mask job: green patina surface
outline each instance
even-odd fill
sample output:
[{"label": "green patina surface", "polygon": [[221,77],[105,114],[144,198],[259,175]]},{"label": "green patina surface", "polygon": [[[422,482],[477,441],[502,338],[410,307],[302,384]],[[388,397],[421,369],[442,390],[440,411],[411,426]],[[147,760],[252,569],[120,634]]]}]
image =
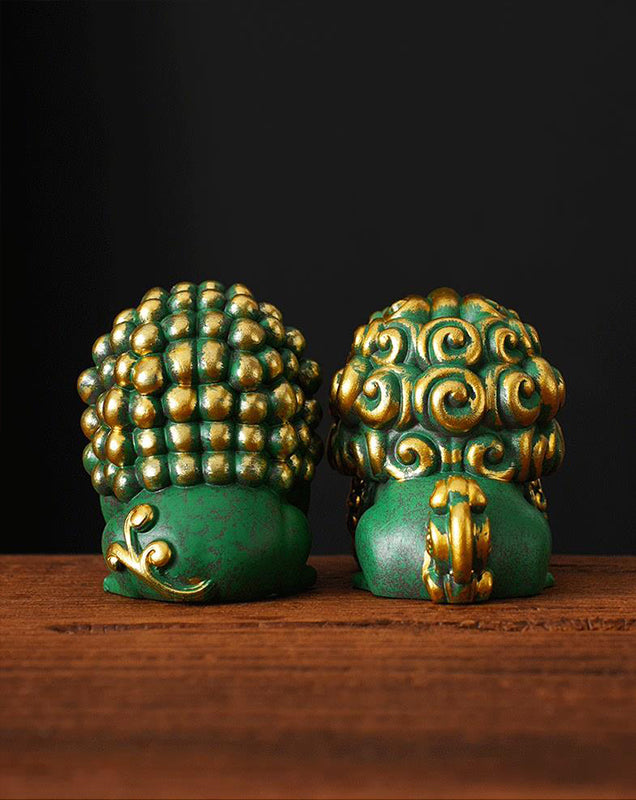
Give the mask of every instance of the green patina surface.
[{"label": "green patina surface", "polygon": [[[135,533],[136,548],[139,552],[157,539],[167,542],[173,554],[171,561],[163,568],[153,568],[159,578],[172,586],[185,588],[200,581],[211,581],[202,600],[206,602],[244,601],[301,591],[315,582],[315,570],[306,564],[311,544],[311,535],[305,514],[274,491],[265,487],[199,485],[185,488],[172,486],[157,492],[141,491],[127,505],[110,498],[102,498],[102,509],[107,523],[103,534],[102,547],[104,556],[112,543],[124,543],[123,524],[128,513],[139,504],[148,503],[156,510],[156,522],[147,530]],[[110,574],[103,583],[106,591],[136,598],[165,599],[127,568]]]},{"label": "green patina surface", "polygon": [[[440,478],[448,478],[448,473],[403,481],[390,481],[377,487],[374,504],[362,515],[356,530],[356,552],[363,572],[355,576],[354,585],[380,596],[430,599],[421,575],[426,548],[426,537],[429,521],[434,513],[429,504],[432,492]],[[488,502],[482,514],[473,514],[473,519],[488,518],[491,532],[492,550],[486,566],[493,576],[492,598],[535,595],[553,583],[548,571],[551,546],[551,535],[547,519],[523,495],[523,486],[470,475],[483,490]]]}]

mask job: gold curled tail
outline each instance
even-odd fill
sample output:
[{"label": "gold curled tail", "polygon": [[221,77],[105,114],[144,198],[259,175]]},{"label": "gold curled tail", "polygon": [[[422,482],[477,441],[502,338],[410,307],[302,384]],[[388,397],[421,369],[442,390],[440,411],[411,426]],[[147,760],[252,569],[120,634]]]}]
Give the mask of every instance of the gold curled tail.
[{"label": "gold curled tail", "polygon": [[487,517],[480,518],[487,505],[486,495],[474,479],[460,476],[452,476],[438,481],[429,501],[431,509],[426,538],[426,549],[423,564],[422,577],[431,601],[439,603],[469,603],[487,600],[491,594],[493,581],[492,574],[486,567],[491,550],[490,525]]},{"label": "gold curled tail", "polygon": [[157,570],[167,565],[173,557],[169,544],[163,540],[156,540],[150,543],[139,554],[133,540],[133,531],[148,530],[156,521],[156,509],[148,504],[141,504],[134,507],[127,515],[124,524],[125,547],[117,542],[110,544],[106,553],[106,562],[112,571],[127,569],[164,599],[195,602],[203,600],[211,581],[201,581],[185,588],[175,587],[163,581]]}]

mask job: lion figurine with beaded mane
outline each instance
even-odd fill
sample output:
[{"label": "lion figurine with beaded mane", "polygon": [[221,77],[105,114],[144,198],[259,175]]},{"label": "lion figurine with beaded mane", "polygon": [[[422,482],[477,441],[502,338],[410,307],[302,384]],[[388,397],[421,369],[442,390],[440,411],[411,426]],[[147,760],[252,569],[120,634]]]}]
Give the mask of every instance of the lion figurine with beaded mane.
[{"label": "lion figurine with beaded mane", "polygon": [[314,583],[315,571],[306,564],[311,538],[306,516],[310,484],[323,447],[316,430],[322,411],[313,395],[321,382],[319,364],[304,356],[305,340],[299,330],[285,326],[279,309],[268,303],[258,303],[247,288],[239,283],[227,288],[213,280],[199,284],[177,283],[169,292],[158,287],[147,292],[138,306],[117,314],[111,331],[98,338],[93,347],[94,366],[81,373],[77,389],[87,407],[82,416],[82,429],[90,441],[84,452],[84,465],[100,498],[106,523],[102,549],[111,573],[105,580],[105,590],[132,597],[201,602],[246,600],[298,591]]}]

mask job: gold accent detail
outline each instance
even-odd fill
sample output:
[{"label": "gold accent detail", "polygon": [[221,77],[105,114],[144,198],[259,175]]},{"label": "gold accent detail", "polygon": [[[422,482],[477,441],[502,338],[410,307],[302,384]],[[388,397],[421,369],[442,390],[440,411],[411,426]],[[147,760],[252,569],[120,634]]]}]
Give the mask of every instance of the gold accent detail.
[{"label": "gold accent detail", "polygon": [[195,363],[194,346],[192,340],[182,340],[170,344],[166,349],[164,357],[166,368],[173,382],[177,383],[181,386],[191,386],[193,381],[193,377],[195,370]]},{"label": "gold accent detail", "polygon": [[222,342],[211,340],[206,340],[201,343],[198,359],[199,374],[202,381],[207,382],[222,380],[227,372],[228,358],[227,346]]},{"label": "gold accent detail", "polygon": [[240,451],[258,452],[263,450],[267,439],[265,430],[262,426],[258,425],[239,424],[237,427],[237,446]]},{"label": "gold accent detail", "polygon": [[113,543],[108,547],[105,560],[112,571],[127,569],[164,599],[180,601],[199,601],[203,599],[208,588],[211,584],[211,580],[201,581],[185,589],[173,586],[163,581],[157,574],[157,570],[167,565],[173,556],[168,542],[161,540],[156,540],[145,547],[141,552],[137,552],[138,543],[133,540],[133,532],[151,527],[155,523],[156,510],[149,504],[141,504],[134,507],[128,514],[124,522],[124,531],[125,547],[118,543]]},{"label": "gold accent detail", "polygon": [[185,386],[172,386],[164,395],[164,405],[166,413],[170,419],[176,422],[185,422],[190,420],[195,412],[197,401],[197,392],[193,388]]},{"label": "gold accent detail", "polygon": [[209,445],[209,449],[216,451],[223,451],[230,448],[232,440],[232,429],[230,423],[220,422],[214,422],[210,424],[208,433],[205,444]]},{"label": "gold accent detail", "polygon": [[482,356],[482,346],[478,330],[470,323],[456,317],[441,317],[424,324],[417,338],[417,351],[424,362],[439,364],[460,360],[468,366],[476,364]]},{"label": "gold accent detail", "polygon": [[[233,386],[239,390],[256,388],[263,380],[263,368],[258,359],[253,355],[243,352],[239,352],[234,354],[232,361],[232,373],[231,382]],[[235,299],[248,298],[244,295],[240,295]]]},{"label": "gold accent detail", "polygon": [[386,462],[385,467],[389,476],[399,480],[414,478],[425,475],[435,463],[435,452],[428,442],[416,436],[404,435],[395,446],[395,454],[398,463],[394,464],[390,459]]},{"label": "gold accent detail", "polygon": [[223,420],[230,416],[234,403],[234,393],[224,386],[219,384],[214,385],[206,385],[199,388],[199,402],[202,418],[210,420]]},{"label": "gold accent detail", "polygon": [[[487,600],[491,593],[493,582],[492,573],[485,568],[491,551],[490,523],[486,517],[482,522],[475,521],[474,514],[483,512],[487,504],[486,496],[475,480],[461,476],[454,476],[437,481],[429,502],[432,512],[429,518],[426,539],[426,547],[422,569],[422,578],[432,602],[469,603]],[[435,512],[446,517],[446,531],[442,531],[436,522]]]},{"label": "gold accent detail", "polygon": [[263,392],[247,392],[240,394],[238,408],[238,419],[242,422],[249,424],[256,424],[262,422],[266,417],[268,412],[267,397]]},{"label": "gold accent detail", "polygon": [[[461,367],[431,367],[418,379],[413,392],[413,404],[416,413],[426,418],[430,409],[430,415],[435,423],[450,433],[455,434],[467,433],[479,423],[485,412],[486,400],[484,387],[477,375],[469,370]],[[454,409],[460,409],[468,408],[463,414],[453,414]]]},{"label": "gold accent detail", "polygon": [[149,355],[156,351],[158,347],[163,341],[161,330],[157,324],[149,322],[137,327],[133,332],[130,339],[131,348],[137,355],[142,356]]},{"label": "gold accent detail", "polygon": [[158,414],[152,399],[148,396],[138,395],[132,399],[130,406],[130,413],[132,420],[136,426],[143,429],[152,428],[157,420]]},{"label": "gold accent detail", "polygon": [[535,507],[539,511],[545,516],[547,517],[547,512],[548,502],[540,479],[530,481],[526,486],[526,495],[529,500]]},{"label": "gold accent detail", "polygon": [[157,392],[163,387],[164,379],[163,363],[160,356],[145,356],[136,362],[132,370],[132,381],[136,390],[143,395],[149,395]]}]

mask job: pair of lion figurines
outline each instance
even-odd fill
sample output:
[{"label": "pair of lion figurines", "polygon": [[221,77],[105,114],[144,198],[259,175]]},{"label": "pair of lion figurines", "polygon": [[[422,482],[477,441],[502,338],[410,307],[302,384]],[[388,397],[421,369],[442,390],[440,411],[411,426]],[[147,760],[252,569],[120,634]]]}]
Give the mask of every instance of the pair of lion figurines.
[{"label": "pair of lion figurines", "polygon": [[[307,519],[310,484],[324,447],[316,431],[322,411],[314,396],[321,380],[319,364],[304,356],[305,340],[300,330],[285,326],[279,309],[268,303],[258,303],[246,286],[209,281],[149,290],[138,305],[116,315],[111,331],[95,340],[92,367],[79,375],[78,390],[86,405],[81,426],[89,441],[83,457],[104,514],[103,552],[111,572],[103,584],[107,591],[131,597],[196,602],[244,601],[297,592],[312,585],[317,573],[306,563],[312,541]],[[328,443],[329,462],[340,472],[352,476],[348,523],[360,567],[353,584],[380,596],[425,599],[441,603],[465,603],[536,594],[553,581],[547,569],[552,542],[540,478],[560,466],[565,446],[556,416],[566,394],[561,374],[543,358],[537,332],[513,311],[477,294],[463,296],[443,287],[425,296],[411,295],[378,312],[356,331],[346,364],[332,379],[330,401],[333,422]]]}]

